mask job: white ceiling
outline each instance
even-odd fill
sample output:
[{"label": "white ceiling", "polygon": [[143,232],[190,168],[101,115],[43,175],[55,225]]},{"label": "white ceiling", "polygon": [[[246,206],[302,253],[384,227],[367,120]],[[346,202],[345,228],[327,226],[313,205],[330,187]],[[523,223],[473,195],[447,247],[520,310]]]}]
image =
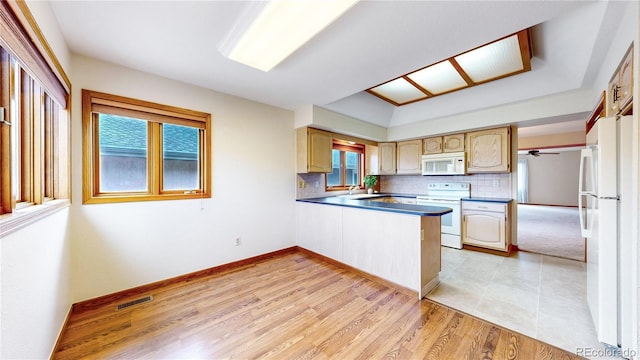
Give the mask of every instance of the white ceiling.
[{"label": "white ceiling", "polygon": [[540,125],[524,127],[519,128],[518,133],[518,137],[529,137],[540,136],[552,133],[554,133],[585,132],[585,120],[574,120],[572,121],[567,121],[548,124],[544,125]]},{"label": "white ceiling", "polygon": [[[265,73],[227,59],[219,52],[219,47],[243,11],[247,1],[56,1],[51,3],[64,36],[72,52],[264,103],[293,110],[313,104],[382,126],[389,127],[417,122],[589,87],[602,60],[594,49],[603,47],[603,42],[616,28],[603,23],[604,15],[617,2],[565,1],[361,1],[343,16],[270,72]],[[532,71],[513,77],[397,108],[365,92],[367,88],[531,26],[533,42]]]}]

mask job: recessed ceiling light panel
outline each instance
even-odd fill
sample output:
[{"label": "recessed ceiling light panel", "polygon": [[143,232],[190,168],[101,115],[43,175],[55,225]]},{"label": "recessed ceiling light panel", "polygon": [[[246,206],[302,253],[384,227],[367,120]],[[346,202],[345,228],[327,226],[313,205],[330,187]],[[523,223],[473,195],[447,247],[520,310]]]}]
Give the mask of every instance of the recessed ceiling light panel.
[{"label": "recessed ceiling light panel", "polygon": [[467,82],[462,77],[450,62],[447,60],[442,62],[432,65],[423,69],[407,75],[414,82],[433,94],[439,94],[451,91],[468,86]]},{"label": "recessed ceiling light panel", "polygon": [[259,9],[259,14],[255,15],[252,8],[244,16],[256,18],[247,20],[253,22],[247,26],[241,26],[248,29],[241,35],[233,33],[229,35],[229,39],[222,44],[221,51],[231,59],[266,72],[273,68],[352,7],[359,0],[324,0],[320,1],[282,0],[271,0],[265,3],[261,1],[255,6],[250,2],[248,6]]},{"label": "recessed ceiling light panel", "polygon": [[529,29],[524,29],[519,32],[442,61],[419,70],[409,73],[378,86],[365,90],[397,106],[403,105],[487,82],[514,75],[531,70],[531,49],[529,41]]},{"label": "recessed ceiling light panel", "polygon": [[517,34],[481,47],[455,57],[455,59],[462,68],[473,81],[478,83],[497,78],[523,70],[524,68]]},{"label": "recessed ceiling light panel", "polygon": [[427,96],[421,91],[405,79],[403,78],[399,78],[394,80],[370,89],[370,91],[397,104],[402,104],[424,98]]}]

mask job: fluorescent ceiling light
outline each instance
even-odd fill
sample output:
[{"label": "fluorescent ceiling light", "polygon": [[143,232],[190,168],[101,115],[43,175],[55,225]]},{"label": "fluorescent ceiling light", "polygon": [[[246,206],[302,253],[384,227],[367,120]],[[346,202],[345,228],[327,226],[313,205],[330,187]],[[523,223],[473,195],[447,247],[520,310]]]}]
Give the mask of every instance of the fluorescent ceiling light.
[{"label": "fluorescent ceiling light", "polygon": [[522,57],[520,53],[517,34],[503,39],[455,57],[455,59],[474,82],[480,82],[497,77],[499,75],[512,73],[523,69]]},{"label": "fluorescent ceiling light", "polygon": [[457,70],[456,70],[449,60],[444,61],[407,75],[409,78],[432,94],[439,94],[455,90],[467,86],[467,83]]},{"label": "fluorescent ceiling light", "polygon": [[516,33],[466,52],[428,66],[366,90],[368,92],[380,98],[397,106],[403,105],[458,90],[507,77],[531,70],[531,51],[529,41],[528,28]]},{"label": "fluorescent ceiling light", "polygon": [[354,5],[359,0],[269,0],[265,6],[265,2],[257,2],[263,9],[244,33],[232,47],[227,45],[222,46],[230,49],[222,49],[223,53],[233,60],[266,72],[272,69],[317,34],[329,25]]},{"label": "fluorescent ceiling light", "polygon": [[396,105],[415,101],[426,97],[426,94],[421,91],[404,78],[398,78],[396,79],[371,89],[372,91],[386,99],[392,99]]}]

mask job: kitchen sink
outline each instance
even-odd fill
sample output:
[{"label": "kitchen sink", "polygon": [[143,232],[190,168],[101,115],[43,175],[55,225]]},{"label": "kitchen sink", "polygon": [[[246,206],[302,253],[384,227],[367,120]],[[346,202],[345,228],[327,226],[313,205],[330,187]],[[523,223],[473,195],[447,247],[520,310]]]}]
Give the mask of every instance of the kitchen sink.
[{"label": "kitchen sink", "polygon": [[374,197],[380,197],[380,194],[346,194],[344,195],[337,195],[336,197],[340,198],[353,199],[362,199]]},{"label": "kitchen sink", "polygon": [[416,198],[410,197],[401,197],[388,196],[384,197],[381,197],[376,199],[372,199],[371,201],[382,202],[393,203],[406,204],[410,204],[415,205],[416,203]]}]

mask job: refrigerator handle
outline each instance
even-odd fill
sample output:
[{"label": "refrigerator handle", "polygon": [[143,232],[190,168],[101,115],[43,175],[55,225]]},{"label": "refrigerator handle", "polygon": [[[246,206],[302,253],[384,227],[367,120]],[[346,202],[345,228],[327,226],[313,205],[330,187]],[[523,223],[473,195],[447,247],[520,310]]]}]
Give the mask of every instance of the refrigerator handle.
[{"label": "refrigerator handle", "polygon": [[[586,148],[581,150],[581,154],[579,170],[579,186],[578,190],[580,195],[589,195],[596,196],[595,186],[595,174],[593,154],[593,150],[590,148]],[[586,179],[587,176],[586,171],[585,162],[588,161],[591,166],[590,179]],[[591,181],[585,187],[585,180],[589,180]],[[589,184],[594,188],[589,189]]]},{"label": "refrigerator handle", "polygon": [[[590,238],[592,234],[591,224],[585,224],[585,210],[583,207],[583,199],[587,196],[595,196],[595,192],[589,191],[584,189],[584,185],[586,178],[586,173],[585,162],[589,160],[592,165],[593,157],[593,152],[591,148],[581,149],[581,154],[579,170],[579,187],[578,200],[579,218],[581,229],[581,235],[586,238]],[[591,171],[592,179],[591,184],[595,184],[593,171]]]},{"label": "refrigerator handle", "polygon": [[592,235],[592,223],[588,224],[585,224],[585,210],[583,207],[583,198],[589,195],[585,194],[580,194],[578,199],[579,219],[581,230],[581,236],[586,238],[590,238]]}]

